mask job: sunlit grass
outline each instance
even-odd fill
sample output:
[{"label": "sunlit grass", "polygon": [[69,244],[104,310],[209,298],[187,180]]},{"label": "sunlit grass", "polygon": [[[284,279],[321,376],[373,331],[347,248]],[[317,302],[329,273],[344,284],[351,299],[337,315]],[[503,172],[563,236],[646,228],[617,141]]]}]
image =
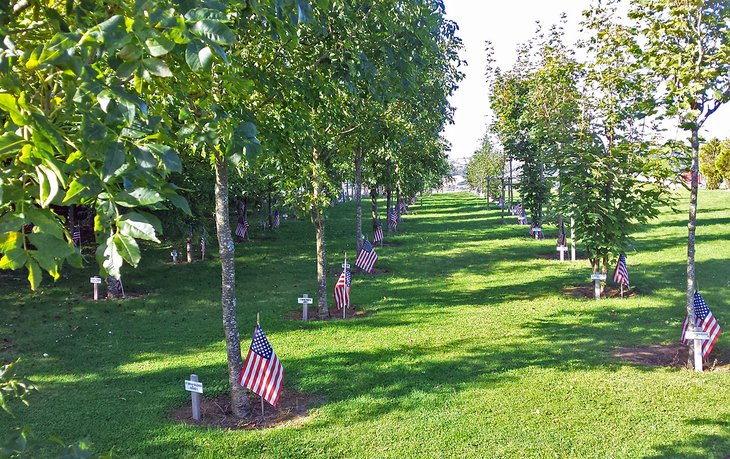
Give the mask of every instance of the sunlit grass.
[{"label": "sunlit grass", "polygon": [[[16,407],[17,419],[0,416],[0,431],[18,423],[30,425],[40,438],[53,434],[69,441],[89,436],[99,452],[113,448],[118,457],[521,457],[723,457],[730,452],[730,374],[635,366],[613,358],[609,352],[615,348],[677,342],[683,315],[686,238],[685,195],[678,205],[683,213],[673,214],[666,208],[660,219],[637,230],[635,248],[627,252],[631,280],[640,294],[630,299],[583,300],[562,295],[562,287],[589,284],[589,265],[538,258],[554,252],[555,228],[546,227],[546,241],[531,241],[510,215],[502,226],[498,209],[486,210],[483,200],[465,194],[426,196],[387,239],[401,245],[377,249],[384,274],[354,276],[351,301],[369,314],[358,320],[301,323],[286,318],[298,309],[297,296],[316,293],[314,231],[307,221],[286,221],[276,234],[237,246],[237,290],[243,347],[248,345],[257,314],[286,371],[285,388],[319,395],[323,399],[306,422],[260,431],[226,431],[175,424],[167,414],[189,398],[181,383],[191,372],[199,374],[208,396],[225,394],[227,381],[220,306],[220,272],[216,260],[174,266],[168,263],[169,247],[147,249],[141,267],[124,275],[126,290],[147,295],[124,301],[89,302],[91,268],[82,272],[68,271],[58,283],[29,294],[21,277],[0,277],[2,308],[0,347],[4,361],[22,356],[21,370],[38,383],[41,392],[31,397],[29,408]],[[701,193],[697,253],[699,287],[722,326],[730,327],[730,192]],[[330,209],[327,229],[330,272],[337,272],[345,251],[353,258],[352,202]],[[713,353],[727,358],[730,348],[724,335]],[[330,301],[336,275],[329,278]]]}]

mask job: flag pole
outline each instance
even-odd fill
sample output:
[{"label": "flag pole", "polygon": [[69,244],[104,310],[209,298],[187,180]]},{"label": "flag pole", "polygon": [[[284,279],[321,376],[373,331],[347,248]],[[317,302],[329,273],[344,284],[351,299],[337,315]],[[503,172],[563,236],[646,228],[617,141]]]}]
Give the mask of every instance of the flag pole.
[{"label": "flag pole", "polygon": [[[261,411],[261,416],[263,419],[264,415],[264,401],[263,396],[260,395]],[[257,312],[256,323],[257,321],[257,326],[260,326],[260,314],[261,313]]]},{"label": "flag pole", "polygon": [[[344,269],[347,270],[347,259],[346,250],[344,253]],[[343,304],[343,319],[346,319],[346,310],[347,304]],[[349,294],[348,297],[349,299]]]}]

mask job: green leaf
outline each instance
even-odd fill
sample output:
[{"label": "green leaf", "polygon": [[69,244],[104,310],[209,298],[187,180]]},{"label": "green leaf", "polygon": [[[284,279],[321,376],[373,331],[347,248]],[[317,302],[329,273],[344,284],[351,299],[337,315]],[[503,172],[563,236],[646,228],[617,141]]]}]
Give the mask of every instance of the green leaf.
[{"label": "green leaf", "polygon": [[26,123],[26,118],[21,114],[16,102],[16,98],[12,95],[7,93],[0,93],[0,109],[1,109],[9,114],[13,122],[14,123],[19,126],[24,126]]},{"label": "green leaf", "polygon": [[208,39],[216,43],[228,45],[235,43],[235,35],[228,26],[218,21],[207,19],[198,21],[194,24],[191,30],[195,33]]},{"label": "green leaf", "polygon": [[104,164],[102,170],[103,176],[103,180],[106,181],[114,175],[122,166],[125,162],[125,152],[123,146],[120,142],[112,142],[109,146],[106,153]]},{"label": "green leaf", "polygon": [[187,63],[191,70],[197,72],[210,69],[212,63],[213,55],[210,49],[198,40],[193,40],[186,46],[185,58]]},{"label": "green leaf", "polygon": [[146,40],[145,43],[150,53],[154,57],[158,57],[166,54],[174,48],[175,44],[173,41],[161,35],[156,36]]},{"label": "green leaf", "polygon": [[156,236],[156,230],[161,227],[159,220],[155,219],[157,221],[150,221],[151,214],[144,215],[136,212],[130,212],[120,217],[117,221],[117,226],[121,234],[129,236],[136,239],[142,239],[156,242],[160,242]]},{"label": "green leaf", "polygon": [[120,256],[131,265],[135,268],[137,266],[141,257],[139,247],[135,239],[125,234],[115,234],[113,237],[113,243]]},{"label": "green leaf", "polygon": [[84,174],[73,180],[69,186],[65,198],[62,203],[64,206],[81,202],[85,198],[96,197],[101,191],[101,183],[96,175],[90,174]]},{"label": "green leaf", "polygon": [[192,213],[188,203],[186,199],[174,192],[165,193],[165,198],[170,201],[173,205],[183,211],[187,215],[191,217]]},{"label": "green leaf", "polygon": [[116,15],[98,25],[102,38],[107,50],[115,50],[121,48],[131,40],[131,36],[127,33],[124,16]]},{"label": "green leaf", "polygon": [[26,261],[26,267],[28,271],[28,279],[32,290],[36,290],[40,285],[42,278],[42,273],[41,269],[36,261],[29,257],[28,257]]},{"label": "green leaf", "polygon": [[137,147],[132,150],[132,153],[139,167],[144,170],[151,171],[157,168],[158,162],[156,158],[152,154],[148,148],[142,147]]},{"label": "green leaf", "polygon": [[221,11],[213,9],[207,8],[196,8],[187,12],[184,16],[187,21],[198,21],[206,19],[216,20],[220,21],[224,21],[227,19],[225,13]]},{"label": "green leaf", "polygon": [[123,206],[128,207],[146,206],[158,203],[165,199],[155,190],[144,188],[138,188],[131,192],[121,192],[117,194],[116,201]]},{"label": "green leaf", "polygon": [[257,130],[256,125],[252,122],[245,122],[238,125],[235,130],[236,134],[248,139],[254,139],[257,134]]},{"label": "green leaf", "polygon": [[0,269],[10,269],[14,270],[20,268],[26,263],[27,259],[27,254],[25,250],[21,248],[14,248],[5,252],[0,260]]},{"label": "green leaf", "polygon": [[59,190],[58,180],[56,174],[49,168],[43,165],[36,166],[36,172],[38,177],[40,189],[40,203],[43,208],[47,207],[57,195]]},{"label": "green leaf", "polygon": [[142,60],[143,65],[151,74],[162,77],[171,77],[172,73],[169,68],[165,62],[158,58],[153,57]]},{"label": "green leaf", "polygon": [[162,161],[168,171],[173,173],[177,172],[181,172],[182,168],[180,159],[173,149],[165,145],[151,143],[146,146]]},{"label": "green leaf", "polygon": [[28,240],[35,246],[36,250],[45,254],[45,256],[55,259],[63,259],[75,252],[72,245],[66,240],[47,233],[31,233],[27,235]]},{"label": "green leaf", "polygon": [[7,132],[0,137],[0,160],[10,157],[16,154],[22,147],[26,143],[24,139],[13,132]]}]

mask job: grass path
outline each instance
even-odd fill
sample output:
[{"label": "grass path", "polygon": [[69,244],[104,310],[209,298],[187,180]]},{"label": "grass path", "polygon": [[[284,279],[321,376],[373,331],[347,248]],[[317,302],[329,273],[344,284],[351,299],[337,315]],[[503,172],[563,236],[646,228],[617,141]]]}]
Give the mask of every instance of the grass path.
[{"label": "grass path", "polygon": [[[31,408],[15,408],[20,422],[33,426],[37,436],[55,435],[69,440],[89,436],[100,452],[112,448],[118,457],[363,457],[551,457],[721,458],[730,453],[730,373],[721,371],[698,374],[685,370],[634,366],[611,357],[612,348],[676,342],[683,317],[686,228],[685,201],[678,202],[681,213],[664,212],[660,219],[636,233],[636,250],[628,253],[629,273],[641,295],[631,299],[577,300],[560,294],[561,287],[588,283],[589,263],[563,263],[538,257],[554,252],[554,228],[547,228],[548,239],[537,242],[525,237],[526,228],[500,222],[498,210],[485,211],[483,202],[468,193],[430,196],[414,207],[391,240],[401,245],[379,249],[378,267],[389,271],[377,276],[355,275],[351,295],[355,306],[370,313],[359,320],[302,323],[284,319],[298,308],[297,295],[316,292],[313,229],[307,221],[287,221],[279,232],[237,247],[239,320],[244,348],[249,343],[257,311],[261,312],[262,325],[286,370],[285,388],[319,394],[324,399],[306,423],[256,431],[228,431],[177,425],[166,414],[187,399],[181,380],[196,371],[210,395],[225,393],[226,376],[219,296],[219,268],[214,261],[174,266],[167,264],[169,249],[148,249],[140,268],[125,277],[127,290],[150,292],[141,298],[119,302],[88,302],[90,270],[69,273],[60,282],[29,295],[22,280],[0,276],[0,360],[23,356],[22,369],[39,384],[41,392],[31,398]],[[730,327],[730,193],[705,191],[700,197],[697,252],[699,284],[710,308],[726,330]],[[352,260],[352,202],[331,210],[327,229],[331,293],[345,249]],[[714,352],[728,362],[728,338],[723,336]],[[9,419],[0,415],[0,431],[5,431]]]}]

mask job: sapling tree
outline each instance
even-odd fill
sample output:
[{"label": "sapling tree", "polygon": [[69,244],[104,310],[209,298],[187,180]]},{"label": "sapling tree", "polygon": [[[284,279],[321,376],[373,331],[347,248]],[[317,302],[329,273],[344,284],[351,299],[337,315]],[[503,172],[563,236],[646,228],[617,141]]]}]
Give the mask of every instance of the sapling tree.
[{"label": "sapling tree", "polygon": [[695,253],[695,237],[697,221],[697,199],[699,170],[700,130],[708,119],[724,104],[730,101],[730,3],[724,0],[703,0],[687,1],[665,0],[634,0],[630,3],[629,18],[636,23],[635,27],[636,41],[641,51],[641,63],[643,68],[662,83],[656,87],[658,101],[662,109],[661,116],[677,119],[679,125],[688,135],[687,141],[692,158],[688,226],[686,307],[690,318],[694,318],[692,304],[696,288]]}]

